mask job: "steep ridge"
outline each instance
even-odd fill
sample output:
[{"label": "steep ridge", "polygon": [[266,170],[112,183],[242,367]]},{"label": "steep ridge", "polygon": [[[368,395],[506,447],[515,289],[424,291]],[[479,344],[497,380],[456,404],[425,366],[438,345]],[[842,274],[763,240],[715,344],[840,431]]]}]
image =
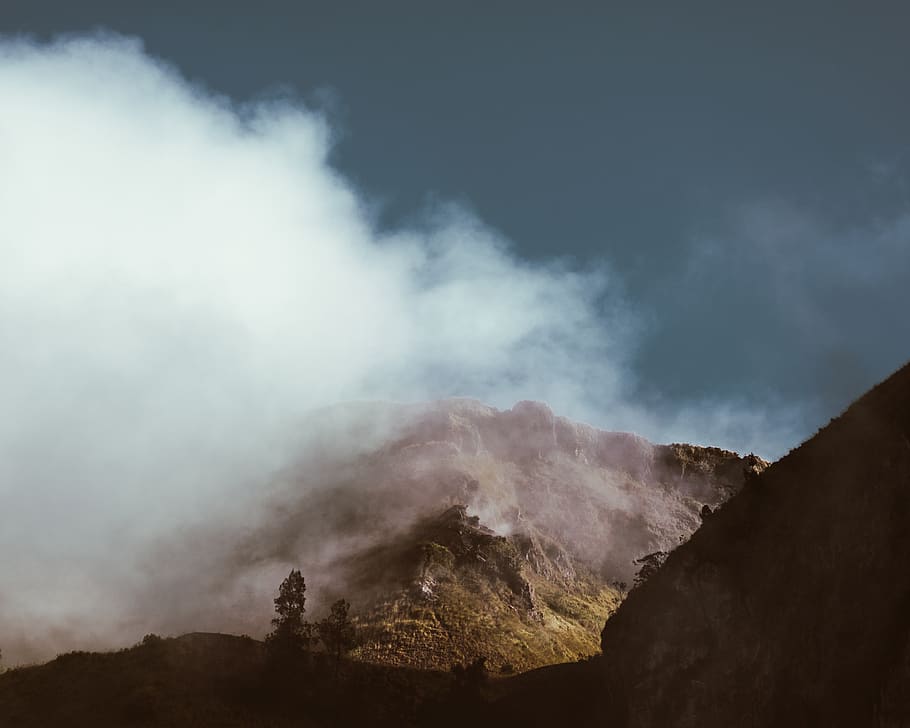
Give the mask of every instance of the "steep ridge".
[{"label": "steep ridge", "polygon": [[[312,455],[290,475],[289,495],[279,512],[240,549],[258,562],[281,558],[304,569],[319,604],[343,596],[352,603],[366,642],[356,655],[361,659],[411,667],[448,669],[453,663],[487,656],[492,668],[507,673],[596,654],[602,622],[617,608],[635,572],[633,560],[652,551],[672,549],[699,527],[704,507],[715,508],[742,487],[746,471],[761,471],[766,462],[723,450],[682,445],[658,446],[632,434],[606,432],[557,416],[543,403],[522,402],[503,412],[471,400],[458,399],[418,405],[346,405],[319,414],[319,442],[304,449],[324,458],[315,464]],[[367,442],[358,458],[334,443]]]},{"label": "steep ridge", "polygon": [[669,558],[655,577],[633,592],[602,632],[603,657],[583,675],[588,680],[595,669],[602,676],[582,695],[575,691],[575,699],[593,707],[585,722],[614,726],[904,726],[910,724],[910,427],[910,366],[906,366],[859,400],[814,437],[754,479]]}]

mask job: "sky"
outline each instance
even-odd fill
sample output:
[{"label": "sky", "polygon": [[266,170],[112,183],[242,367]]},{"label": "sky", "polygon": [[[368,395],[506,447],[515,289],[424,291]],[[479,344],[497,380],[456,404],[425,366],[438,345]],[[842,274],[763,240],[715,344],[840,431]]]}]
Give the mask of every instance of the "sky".
[{"label": "sky", "polygon": [[0,420],[0,554],[0,611],[4,654],[47,655],[29,640],[76,634],[88,645],[103,613],[119,620],[106,645],[140,633],[148,613],[131,601],[152,582],[178,595],[222,546],[217,535],[179,570],[157,565],[162,549],[216,525],[242,533],[263,524],[269,482],[300,458],[313,412],[337,402],[471,396],[504,409],[522,399],[546,400],[556,412],[607,429],[632,430],[656,442],[693,441],[778,458],[910,357],[910,95],[906,94],[907,13],[898,4],[739,8],[724,5],[512,4],[349,3],[155,4],[5,0],[0,23],[0,399],[13,415]]},{"label": "sky", "polygon": [[289,95],[326,113],[333,131],[331,163],[358,191],[386,230],[412,223],[440,201],[462,205],[509,241],[520,258],[535,261],[567,256],[581,268],[606,265],[613,271],[641,331],[630,359],[634,396],[667,415],[704,397],[802,405],[806,419],[799,434],[808,433],[910,357],[907,216],[910,155],[910,96],[906,92],[908,10],[900,3],[769,3],[750,8],[721,3],[635,5],[622,3],[370,3],[266,2],[255,5],[211,3],[42,2],[7,0],[0,31],[43,38],[101,28],[141,38],[148,53],[173,64],[192,81],[239,101]]}]

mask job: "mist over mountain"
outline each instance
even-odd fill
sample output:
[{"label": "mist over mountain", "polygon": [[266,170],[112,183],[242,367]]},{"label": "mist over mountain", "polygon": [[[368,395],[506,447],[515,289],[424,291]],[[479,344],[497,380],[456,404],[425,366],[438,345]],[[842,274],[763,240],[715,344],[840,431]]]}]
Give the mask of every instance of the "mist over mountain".
[{"label": "mist over mountain", "polygon": [[[358,553],[362,584],[387,590],[379,606],[399,608],[383,625],[369,610],[362,615],[376,634],[394,637],[377,650],[367,641],[338,684],[305,669],[293,678],[305,700],[301,709],[276,687],[260,643],[217,635],[190,635],[108,655],[73,654],[46,665],[0,675],[0,714],[21,726],[42,725],[66,712],[75,725],[118,725],[127,722],[186,724],[219,716],[223,725],[331,725],[337,723],[387,725],[517,725],[710,726],[757,725],[905,726],[910,719],[907,603],[910,593],[906,568],[910,547],[905,527],[910,514],[910,364],[862,398],[810,440],[771,466],[721,451],[680,446],[651,446],[635,437],[574,425],[529,402],[502,413],[475,402],[451,401],[417,408],[398,438],[364,458],[361,471],[404,479],[422,472],[430,500],[445,494],[474,503],[508,503],[515,494],[529,513],[524,532],[501,537],[459,505],[418,521],[382,546],[368,545]],[[663,517],[641,525],[654,544],[673,531],[673,502],[691,504],[738,489],[723,476],[739,465],[742,487],[671,554],[664,565],[631,592],[602,628],[603,655],[496,680],[478,692],[465,691],[444,672],[432,670],[435,649],[462,659],[476,641],[499,660],[507,656],[495,637],[511,637],[513,625],[497,619],[500,607],[526,610],[525,628],[539,621],[571,647],[567,616],[539,585],[559,586],[578,601],[580,579],[565,578],[585,537],[583,524],[566,550],[553,549],[542,536],[553,513],[534,514],[534,487],[553,488],[553,482],[528,476],[587,460],[590,488],[569,486],[556,497],[586,494],[588,510],[608,501],[614,515],[619,492],[649,496]],[[444,601],[474,591],[470,622],[457,624],[461,643],[430,628],[426,612],[452,616]],[[485,489],[466,478],[476,457],[495,454],[527,489],[512,492],[509,477],[491,479]],[[379,477],[369,505],[389,500],[395,490]],[[428,656],[423,670],[408,669],[415,646]],[[81,685],[78,693],[66,694],[61,685]],[[401,576],[399,595],[388,588]],[[385,420],[387,407],[372,410]],[[379,653],[386,662],[369,666]],[[485,618],[496,626],[484,633]]]},{"label": "mist over mountain", "polygon": [[[339,128],[332,116],[281,90],[243,103],[217,94],[127,37],[101,31],[44,41],[0,35],[0,398],[7,413],[0,423],[0,724],[14,726],[554,725],[671,726],[910,726],[910,367],[902,369],[801,445],[807,422],[901,349],[909,222],[900,192],[888,205],[856,209],[830,224],[793,201],[750,203],[658,261],[627,246],[625,279],[602,258],[529,256],[469,208],[429,193],[420,213],[392,216],[332,164]],[[663,313],[659,321],[624,288],[634,279]],[[880,168],[882,183],[900,178],[907,164],[900,158]]]},{"label": "mist over mountain", "polygon": [[[302,426],[301,455],[261,490],[257,513],[244,521],[206,522],[171,532],[144,552],[135,581],[122,585],[116,609],[83,615],[88,631],[27,616],[6,624],[3,648],[12,661],[45,657],[67,649],[127,645],[145,633],[175,634],[202,629],[260,636],[267,632],[274,589],[291,568],[301,568],[308,577],[310,608],[315,616],[336,598],[348,598],[369,641],[358,651],[363,659],[410,666],[447,668],[456,659],[472,659],[483,654],[517,670],[594,654],[602,621],[617,608],[637,569],[632,561],[650,552],[671,550],[700,526],[703,507],[715,508],[742,487],[746,471],[764,468],[764,461],[713,448],[654,445],[634,434],[605,432],[555,415],[544,403],[521,402],[504,412],[474,400],[457,399],[421,404],[350,403],[321,410]],[[502,618],[477,632],[482,614]]]},{"label": "mist over mountain", "polygon": [[[0,502],[5,518],[0,550],[15,557],[0,560],[0,630],[23,660],[50,654],[57,648],[124,644],[146,629],[152,603],[161,623],[195,629],[200,612],[238,614],[232,624],[253,626],[255,606],[278,579],[277,565],[226,576],[219,566],[241,536],[254,538],[282,507],[282,481],[298,460],[313,466],[306,423],[322,426],[311,413],[341,401],[417,401],[469,395],[504,409],[523,399],[544,400],[559,413],[609,429],[634,431],[654,441],[709,444],[772,456],[789,441],[794,412],[707,398],[664,420],[630,396],[635,380],[627,365],[641,324],[609,268],[559,259],[530,262],[468,210],[440,201],[406,226],[379,229],[368,201],[329,164],[334,134],[329,118],[285,96],[240,105],[185,79],[176,68],[145,53],[139,40],[99,33],[40,43],[21,37],[0,39],[0,346],[0,399],[13,415],[0,422]],[[350,544],[322,542],[314,571]],[[363,443],[336,440],[330,444],[345,459]]]},{"label": "mist over mountain", "polygon": [[[410,666],[448,668],[455,661],[482,657],[517,670],[590,655],[598,650],[592,634],[625,596],[615,583],[632,584],[635,559],[655,551],[672,549],[699,527],[704,506],[716,507],[741,488],[747,470],[765,467],[762,460],[712,448],[654,445],[636,435],[606,432],[557,416],[542,403],[522,402],[503,412],[473,400],[447,400],[423,405],[354,405],[329,411],[360,428],[370,417],[399,423],[392,439],[353,462],[325,464],[326,481],[317,483],[305,467],[292,477],[308,485],[283,501],[282,512],[244,544],[241,553],[313,567],[313,587],[323,604],[344,595],[352,601],[370,641],[356,653],[365,659]],[[320,439],[350,439],[347,426],[338,431],[322,426]]]}]

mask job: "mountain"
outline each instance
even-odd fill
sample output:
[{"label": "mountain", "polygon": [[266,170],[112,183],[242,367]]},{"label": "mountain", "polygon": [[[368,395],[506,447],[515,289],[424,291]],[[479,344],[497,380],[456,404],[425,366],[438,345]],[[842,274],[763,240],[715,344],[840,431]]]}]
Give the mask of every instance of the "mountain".
[{"label": "mountain", "polygon": [[[453,663],[487,657],[491,669],[507,674],[557,662],[573,661],[598,652],[600,627],[618,606],[638,567],[632,561],[650,553],[672,549],[700,526],[703,509],[717,507],[743,486],[745,471],[761,470],[764,461],[713,448],[652,444],[635,435],[603,431],[559,417],[541,403],[521,402],[504,412],[466,398],[418,404],[348,403],[313,412],[289,445],[296,458],[275,457],[286,465],[283,471],[246,485],[242,506],[213,507],[228,518],[203,517],[200,527],[184,526],[155,541],[136,564],[136,574],[105,619],[76,629],[67,624],[27,633],[27,619],[0,634],[7,664],[35,660],[66,650],[121,646],[149,633],[175,635],[202,629],[260,637],[268,631],[275,589],[291,569],[300,569],[307,581],[307,618],[318,621],[337,598],[348,599],[364,639],[355,656],[362,660],[406,667],[449,669]],[[30,642],[44,645],[42,654],[27,650]]]},{"label": "mountain", "polygon": [[[400,666],[443,669],[484,656],[492,669],[506,673],[587,657],[599,651],[599,632],[606,618],[617,609],[636,570],[633,560],[653,552],[671,550],[700,526],[704,509],[716,508],[742,487],[746,475],[766,467],[764,461],[722,450],[684,445],[658,446],[632,434],[606,432],[556,416],[545,404],[522,401],[506,412],[463,398],[420,405],[348,405],[319,414],[319,442],[303,448],[311,455],[288,474],[289,487],[281,509],[242,549],[262,560],[279,557],[298,565],[319,584],[320,574],[331,574],[330,584],[319,592],[321,604],[343,596],[352,603],[365,643],[354,653],[358,659]],[[357,458],[336,443],[365,442]]]},{"label": "mountain", "polygon": [[646,583],[634,590],[602,631],[603,657],[585,665],[537,675],[538,688],[520,691],[500,706],[502,722],[508,717],[529,725],[545,725],[556,716],[564,720],[570,705],[574,723],[622,727],[799,726],[910,726],[910,366],[906,366],[852,405],[844,414],[757,477],[706,522]]},{"label": "mountain", "polygon": [[[0,677],[0,725],[332,725],[344,718],[356,723],[431,724],[463,715],[463,708],[511,690],[509,679],[495,681],[486,693],[465,695],[449,668],[484,657],[491,675],[498,678],[556,662],[572,662],[598,652],[601,625],[619,607],[637,568],[633,561],[646,554],[672,549],[700,526],[704,513],[721,505],[767,464],[757,457],[689,445],[654,445],[632,434],[606,432],[556,416],[542,403],[522,402],[504,412],[471,400],[449,400],[419,405],[349,404],[315,413],[301,442],[299,460],[282,474],[283,488],[272,490],[268,517],[253,521],[238,537],[216,539],[225,548],[220,567],[195,585],[208,611],[198,613],[199,623],[243,624],[247,616],[213,611],[225,602],[208,598],[207,587],[277,562],[301,567],[308,577],[308,613],[320,617],[319,607],[342,595],[352,602],[361,641],[335,682],[319,664],[305,663],[276,674],[262,643],[247,637],[195,633],[171,640],[152,636],[133,648],[107,653],[70,652],[47,664],[13,670]],[[269,617],[270,597],[257,600],[260,624]]]},{"label": "mountain", "polygon": [[[427,618],[412,610],[457,609],[458,601],[472,599],[478,625],[508,602],[523,626],[538,624],[544,582],[569,594],[578,587],[561,570],[587,559],[583,577],[605,580],[618,559],[609,552],[595,560],[584,550],[590,513],[577,511],[583,527],[560,533],[555,527],[566,515],[547,509],[548,498],[605,509],[600,515],[608,525],[618,493],[636,493],[635,504],[657,504],[634,522],[648,535],[635,549],[670,545],[673,524],[689,523],[698,503],[689,492],[722,493],[721,474],[745,467],[745,486],[719,509],[704,510],[704,522],[649,578],[633,589],[601,631],[603,654],[580,662],[545,667],[485,684],[468,682],[451,672],[371,663],[372,654],[345,663],[337,681],[310,661],[290,672],[272,672],[261,642],[221,635],[191,635],[175,640],[155,640],[118,653],[65,655],[46,665],[15,670],[0,676],[0,722],[4,725],[466,725],[596,725],[626,728],[710,726],[863,726],[891,728],[910,724],[910,374],[909,365],[864,396],[818,434],[772,466],[718,451],[648,445],[636,438],[565,425],[537,405],[517,407],[520,436],[501,438],[497,422],[517,415],[451,403],[422,408],[380,449],[371,448],[350,473],[374,473],[374,490],[359,490],[369,509],[402,496],[392,483],[423,484],[428,497],[403,527],[336,559],[345,586],[375,591],[375,602],[361,614],[362,623],[398,624],[383,603],[410,615],[402,622],[419,625]],[[441,637],[402,629],[402,643],[452,656],[466,646],[445,647]],[[492,516],[514,514],[493,528],[471,511],[487,505]],[[419,649],[407,645],[389,661],[405,665]],[[564,483],[559,473],[584,473],[587,466],[601,474]],[[465,499],[438,512],[440,494]],[[495,642],[494,632],[518,629],[508,624],[475,637]],[[476,469],[492,460],[499,464],[481,480]],[[605,542],[620,549],[622,529],[604,530],[617,536]],[[563,437],[565,429],[592,439]],[[313,504],[318,488],[300,501]]]}]

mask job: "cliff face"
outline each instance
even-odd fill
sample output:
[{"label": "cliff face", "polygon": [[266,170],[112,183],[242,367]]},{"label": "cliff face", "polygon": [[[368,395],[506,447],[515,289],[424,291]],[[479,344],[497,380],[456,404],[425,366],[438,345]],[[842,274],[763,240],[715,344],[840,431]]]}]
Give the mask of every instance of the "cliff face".
[{"label": "cliff face", "polygon": [[894,726],[910,724],[910,491],[910,367],[905,367],[865,396],[817,435],[755,478],[718,513],[711,515],[687,544],[676,550],[653,578],[634,591],[602,631],[602,679],[593,696],[599,724],[626,726]]},{"label": "cliff face", "polygon": [[387,434],[354,458],[338,453],[320,469],[331,476],[324,481],[314,480],[309,462],[290,480],[292,497],[279,515],[255,536],[255,552],[260,560],[278,555],[300,565],[318,590],[320,574],[332,575],[318,602],[342,595],[351,601],[368,642],[357,653],[363,659],[417,667],[444,667],[485,655],[493,670],[522,670],[554,662],[571,661],[598,651],[600,626],[618,606],[635,572],[633,560],[652,551],[673,549],[700,526],[703,507],[715,508],[741,488],[747,471],[764,467],[764,461],[721,450],[684,445],[656,446],[632,434],[606,432],[559,417],[542,403],[522,402],[504,412],[470,400],[450,400],[422,405],[354,405],[323,414],[325,443],[347,442],[379,428]]}]

